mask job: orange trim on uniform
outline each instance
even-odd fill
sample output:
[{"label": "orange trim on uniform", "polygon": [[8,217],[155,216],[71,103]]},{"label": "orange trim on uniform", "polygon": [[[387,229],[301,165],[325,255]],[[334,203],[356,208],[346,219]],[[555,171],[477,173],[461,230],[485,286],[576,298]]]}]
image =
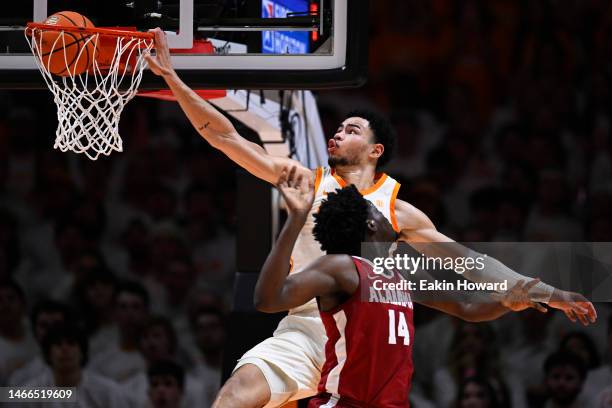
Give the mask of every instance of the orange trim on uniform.
[{"label": "orange trim on uniform", "polygon": [[314,189],[315,194],[317,193],[319,186],[321,182],[323,173],[323,169],[322,167],[318,167],[316,170],[315,176]]},{"label": "orange trim on uniform", "polygon": [[346,187],[347,185],[347,184],[341,177],[336,174],[335,169],[332,168],[331,170],[331,174],[336,180],[341,187],[342,188]]},{"label": "orange trim on uniform", "polygon": [[395,212],[395,205],[398,192],[401,185],[400,183],[396,182],[395,186],[392,193],[390,203],[390,213],[391,223],[394,230],[399,233],[400,231],[397,221],[397,220]]},{"label": "orange trim on uniform", "polygon": [[[387,178],[387,175],[384,173],[378,173],[374,176],[376,181],[374,185],[365,190],[358,191],[364,196],[370,194],[374,192],[383,185]],[[331,169],[331,175],[335,178],[339,185],[343,188],[347,186],[347,183],[340,176],[336,174],[335,169]]]},{"label": "orange trim on uniform", "polygon": [[383,185],[387,178],[387,175],[384,173],[382,173],[374,185],[367,189],[362,191],[360,189],[360,193],[365,196],[374,192]]}]

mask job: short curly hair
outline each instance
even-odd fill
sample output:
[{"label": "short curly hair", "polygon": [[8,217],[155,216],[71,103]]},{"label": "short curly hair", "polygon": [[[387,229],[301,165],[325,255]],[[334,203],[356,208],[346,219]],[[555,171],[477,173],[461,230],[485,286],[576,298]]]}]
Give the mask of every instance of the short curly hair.
[{"label": "short curly hair", "polygon": [[353,184],[328,194],[327,199],[323,201],[318,212],[314,214],[315,222],[313,233],[316,240],[320,243],[321,249],[329,254],[338,254],[359,255],[361,251],[361,243],[365,240],[367,218],[369,214],[367,202]]},{"label": "short curly hair", "polygon": [[373,111],[365,110],[354,110],[347,115],[347,118],[352,117],[359,117],[369,121],[369,126],[374,135],[375,143],[381,143],[384,147],[384,152],[379,158],[376,167],[380,168],[386,165],[391,160],[396,142],[396,134],[394,129],[389,120],[385,117]]}]

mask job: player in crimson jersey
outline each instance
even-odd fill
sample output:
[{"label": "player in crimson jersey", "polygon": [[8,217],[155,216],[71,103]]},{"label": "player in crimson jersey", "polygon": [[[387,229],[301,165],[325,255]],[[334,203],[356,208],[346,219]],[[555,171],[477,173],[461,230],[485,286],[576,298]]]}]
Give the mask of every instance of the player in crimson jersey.
[{"label": "player in crimson jersey", "polygon": [[[288,275],[291,254],[299,233],[305,222],[313,201],[313,186],[293,169],[289,172],[283,171],[278,187],[287,203],[289,216],[277,242],[266,260],[255,289],[255,304],[260,311],[271,312],[288,310],[316,297],[321,317],[328,338],[325,347],[325,359],[317,394],[310,402],[309,407],[393,408],[409,406],[408,398],[413,370],[412,349],[414,335],[413,306],[409,291],[398,290],[391,296],[370,296],[374,280],[383,280],[388,283],[399,283],[403,277],[392,271],[376,274],[370,260],[359,257],[362,242],[369,242],[374,248],[375,256],[388,256],[390,244],[397,240],[397,233],[385,216],[352,185],[328,194],[315,217],[314,236],[327,254],[315,260],[300,273]],[[511,310],[517,311],[530,307],[546,312],[542,306],[529,300],[528,291],[539,281],[535,279],[525,285],[521,281],[498,301],[479,303],[422,301],[421,303],[469,321],[493,320]]]},{"label": "player in crimson jersey", "polygon": [[[406,201],[397,198],[400,185],[396,180],[380,171],[393,155],[394,132],[387,120],[372,112],[353,112],[344,118],[328,141],[329,166],[309,170],[296,160],[271,154],[259,145],[243,138],[226,117],[210,104],[203,100],[180,79],[172,65],[172,60],[165,35],[160,29],[155,29],[155,56],[146,56],[151,72],[163,78],[193,126],[208,143],[256,177],[275,184],[284,168],[295,166],[297,173],[314,185],[315,195],[309,215],[300,232],[292,254],[292,274],[298,274],[313,260],[325,254],[312,236],[313,217],[325,195],[353,183],[365,199],[375,205],[399,234],[399,239],[427,257],[438,257],[437,246],[429,243],[453,243],[452,239],[441,233],[424,213]],[[272,336],[253,347],[240,358],[230,378],[221,389],[214,404],[213,408],[270,408],[282,406],[285,402],[305,398],[315,394],[325,356],[325,330],[315,301],[296,305],[279,324]],[[579,320],[586,325],[596,320],[596,309],[583,295],[555,288],[542,282],[536,282],[530,293],[530,300],[547,303],[550,307],[560,309],[573,321]],[[489,256],[484,259],[484,270],[466,270],[463,276],[473,282],[507,283],[512,287],[528,279],[504,265],[493,257]],[[456,259],[475,256],[474,251],[460,244],[444,245],[451,253],[443,255]]]}]

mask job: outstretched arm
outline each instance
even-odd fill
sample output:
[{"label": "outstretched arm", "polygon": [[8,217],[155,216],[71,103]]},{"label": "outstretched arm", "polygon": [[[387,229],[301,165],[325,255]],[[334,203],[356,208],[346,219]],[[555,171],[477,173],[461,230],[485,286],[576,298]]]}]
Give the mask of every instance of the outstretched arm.
[{"label": "outstretched arm", "polygon": [[[424,300],[418,302],[424,305],[454,316],[469,322],[477,322],[494,320],[511,311],[521,311],[529,308],[533,308],[541,312],[547,312],[546,308],[536,302],[531,301],[529,297],[529,292],[539,281],[539,279],[534,279],[526,284],[521,280],[513,287],[503,294],[470,294],[471,299],[457,299],[457,301],[442,301]],[[433,299],[437,298],[434,292],[430,297]],[[441,297],[448,297],[446,293]]]},{"label": "outstretched arm", "polygon": [[347,270],[347,265],[352,268],[352,262],[347,255],[327,255],[319,258],[299,273],[288,276],[291,254],[300,231],[304,224],[311,208],[314,196],[313,185],[298,174],[294,166],[289,172],[284,169],[277,185],[287,204],[288,218],[280,235],[264,264],[255,288],[254,301],[256,308],[261,311],[271,313],[285,311],[304,304],[315,297],[328,295],[338,291],[339,284],[336,278],[336,271]]},{"label": "outstretched arm", "polygon": [[240,136],[230,121],[209,103],[200,97],[181,80],[172,66],[170,55],[165,33],[158,28],[154,30],[156,56],[147,55],[146,59],[152,72],[164,79],[184,112],[194,127],[204,139],[214,147],[221,151],[233,161],[255,176],[272,183],[276,183],[284,167],[291,166],[296,166],[300,174],[314,178],[313,172],[304,167],[298,162],[288,158],[269,155],[261,146],[247,140]]},{"label": "outstretched arm", "polygon": [[[406,242],[422,254],[433,257],[469,257],[474,258],[482,255],[456,242],[438,231],[430,219],[423,213],[412,205],[397,199],[395,209],[398,224],[401,230],[400,239]],[[541,282],[534,285],[529,294],[532,301],[547,303],[551,307],[562,310],[570,320],[574,322],[579,319],[585,326],[595,321],[597,316],[594,306],[583,296],[577,293],[564,291]],[[513,287],[520,281],[526,281],[530,279],[514,271],[492,257],[488,256],[484,260],[484,269],[478,270],[474,269],[468,270],[463,274],[467,279],[477,282],[501,282],[508,280],[508,286]],[[447,243],[447,245],[427,245],[431,243]]]}]

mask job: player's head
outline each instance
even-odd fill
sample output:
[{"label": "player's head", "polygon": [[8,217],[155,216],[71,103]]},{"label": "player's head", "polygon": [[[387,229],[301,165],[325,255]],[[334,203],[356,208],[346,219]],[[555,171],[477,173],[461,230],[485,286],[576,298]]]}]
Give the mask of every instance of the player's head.
[{"label": "player's head", "polygon": [[353,165],[363,165],[371,163],[377,168],[384,166],[391,158],[395,142],[395,133],[389,121],[382,116],[374,112],[361,110],[351,112],[339,126],[334,135],[328,142],[328,149],[329,157],[328,162],[331,167]]},{"label": "player's head", "polygon": [[384,243],[386,248],[397,239],[397,234],[389,222],[379,210],[369,201],[362,196],[353,184],[344,188],[328,194],[327,199],[323,201],[318,211],[315,215],[315,225],[313,232],[315,239],[321,244],[321,249],[329,254],[361,255],[361,242],[373,242]]},{"label": "player's head", "polygon": [[42,348],[44,359],[54,371],[74,371],[86,365],[88,357],[88,340],[77,327],[69,324],[59,324],[50,328],[42,342]]},{"label": "player's head", "polygon": [[149,368],[147,373],[149,384],[149,396],[151,403],[154,408],[179,408],[180,402],[183,392],[184,386],[184,369],[177,364],[171,361],[161,361],[154,364]]}]

